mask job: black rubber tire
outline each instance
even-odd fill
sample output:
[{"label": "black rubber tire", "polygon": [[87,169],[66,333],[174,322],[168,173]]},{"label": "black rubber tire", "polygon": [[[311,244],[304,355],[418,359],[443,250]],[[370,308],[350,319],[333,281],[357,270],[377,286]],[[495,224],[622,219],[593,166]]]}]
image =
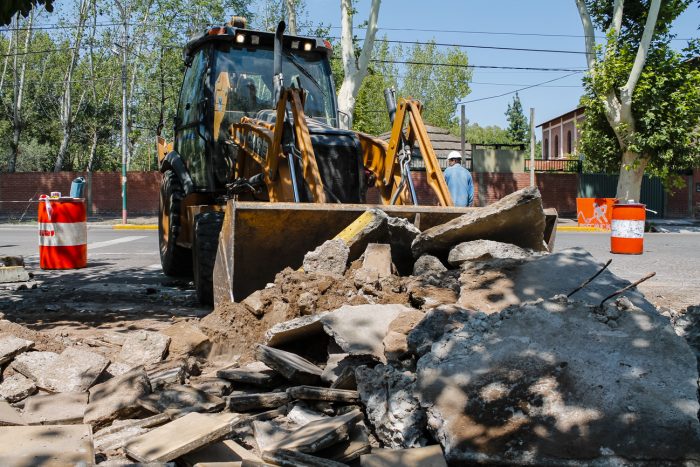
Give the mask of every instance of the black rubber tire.
[{"label": "black rubber tire", "polygon": [[160,191],[159,202],[159,246],[161,263],[164,274],[171,276],[189,276],[192,272],[192,256],[189,250],[176,244],[176,240],[180,232],[181,225],[180,218],[180,207],[181,201],[184,196],[180,182],[173,170],[168,170],[163,175]]},{"label": "black rubber tire", "polygon": [[197,297],[200,303],[206,305],[213,305],[213,272],[218,246],[219,234],[221,230],[224,218],[224,212],[205,212],[197,215],[194,220],[194,231],[192,251],[192,257],[194,281]]}]

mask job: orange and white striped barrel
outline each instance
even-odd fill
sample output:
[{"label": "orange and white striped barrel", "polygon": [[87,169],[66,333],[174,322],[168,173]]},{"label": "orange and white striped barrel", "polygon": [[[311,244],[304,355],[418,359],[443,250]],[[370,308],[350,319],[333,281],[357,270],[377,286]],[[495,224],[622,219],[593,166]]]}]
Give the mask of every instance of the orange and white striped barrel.
[{"label": "orange and white striped barrel", "polygon": [[616,203],[613,205],[611,225],[611,253],[622,254],[643,254],[643,242],[646,212],[646,208],[644,204],[638,203]]},{"label": "orange and white striped barrel", "polygon": [[49,199],[44,196],[40,200],[38,208],[40,265],[41,269],[71,269],[82,268],[87,265],[87,224],[86,207],[83,199],[73,198],[67,198]]}]

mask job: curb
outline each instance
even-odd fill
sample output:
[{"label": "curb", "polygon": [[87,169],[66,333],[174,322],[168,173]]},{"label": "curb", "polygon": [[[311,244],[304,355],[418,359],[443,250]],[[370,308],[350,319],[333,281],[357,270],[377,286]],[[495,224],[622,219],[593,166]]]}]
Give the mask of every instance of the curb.
[{"label": "curb", "polygon": [[557,231],[570,232],[603,232],[607,233],[611,231],[610,230],[597,227],[570,226],[557,226]]},{"label": "curb", "polygon": [[111,227],[114,230],[157,230],[159,226],[151,224],[138,225],[126,224],[116,224]]}]

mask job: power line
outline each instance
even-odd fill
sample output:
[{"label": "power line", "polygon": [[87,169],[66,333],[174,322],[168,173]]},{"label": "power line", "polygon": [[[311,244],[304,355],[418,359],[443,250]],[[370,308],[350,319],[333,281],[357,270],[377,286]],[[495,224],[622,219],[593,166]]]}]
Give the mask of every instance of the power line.
[{"label": "power line", "polygon": [[497,95],[476,99],[458,102],[457,104],[465,104],[487,100],[505,96],[519,92],[528,89],[541,86],[546,84],[566,78],[580,72],[577,71],[572,73],[556,78],[539,83],[520,88],[513,91],[504,93]]},{"label": "power line", "polygon": [[75,47],[65,47],[67,48],[41,50],[35,51],[17,52],[9,54],[0,54],[0,57],[7,57],[27,55],[48,53],[61,52],[75,49]]},{"label": "power line", "polygon": [[[535,33],[511,32],[489,31],[457,30],[433,29],[405,28],[396,28],[378,27],[377,30],[407,32],[421,32],[444,33],[471,34],[496,35],[524,36],[543,37],[558,37],[581,38],[592,37],[587,35],[557,34]],[[670,40],[683,41],[691,40],[691,38],[674,38]],[[591,36],[597,39],[604,39],[607,37],[603,35],[601,36]],[[330,29],[341,29],[341,26],[330,26]],[[358,27],[358,29],[366,29],[366,27]]]},{"label": "power line", "polygon": [[[371,62],[380,63],[393,63],[414,65],[435,66],[441,66],[459,68],[499,69],[523,70],[532,71],[551,71],[578,72],[587,71],[583,68],[559,68],[537,67],[523,67],[509,66],[487,65],[474,65],[470,64],[466,65],[458,64],[434,62],[426,62],[406,60],[388,60],[372,59]],[[337,60],[341,57],[332,57]]]},{"label": "power line", "polygon": [[[55,24],[50,24],[45,26],[33,26],[30,28],[25,27],[17,28],[0,28],[0,32],[24,31],[33,30],[46,30],[69,29],[78,28],[82,26],[75,24],[67,24],[63,25]],[[82,25],[83,28],[101,27],[118,26],[122,23],[99,23],[94,25],[90,24]]]},{"label": "power line", "polygon": [[[434,44],[432,45],[462,48],[491,49],[494,50],[520,51],[527,52],[555,53],[570,54],[582,54],[587,55],[587,52],[583,51],[562,50],[556,49],[516,48],[518,47],[493,46],[447,43],[441,43],[429,41],[426,42],[414,41],[390,40],[386,39],[376,39],[377,42],[396,43],[402,44],[425,45]],[[339,37],[331,36],[330,39],[340,39]],[[364,40],[364,38],[359,38],[360,40]]]}]

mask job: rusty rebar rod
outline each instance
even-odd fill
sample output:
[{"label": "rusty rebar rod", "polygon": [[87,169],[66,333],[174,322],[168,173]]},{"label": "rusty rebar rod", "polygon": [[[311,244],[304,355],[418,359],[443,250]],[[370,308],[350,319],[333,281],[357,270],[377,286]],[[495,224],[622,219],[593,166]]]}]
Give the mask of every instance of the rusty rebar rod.
[{"label": "rusty rebar rod", "polygon": [[608,300],[614,297],[623,293],[629,289],[636,286],[649,279],[656,275],[656,272],[653,272],[640,279],[613,293],[607,297],[602,300],[599,305],[599,308],[602,308],[603,304]]},{"label": "rusty rebar rod", "polygon": [[601,269],[575,289],[568,294],[567,297],[568,298],[585,287],[601,274],[610,265],[612,261],[612,258],[607,261],[607,262]]}]

